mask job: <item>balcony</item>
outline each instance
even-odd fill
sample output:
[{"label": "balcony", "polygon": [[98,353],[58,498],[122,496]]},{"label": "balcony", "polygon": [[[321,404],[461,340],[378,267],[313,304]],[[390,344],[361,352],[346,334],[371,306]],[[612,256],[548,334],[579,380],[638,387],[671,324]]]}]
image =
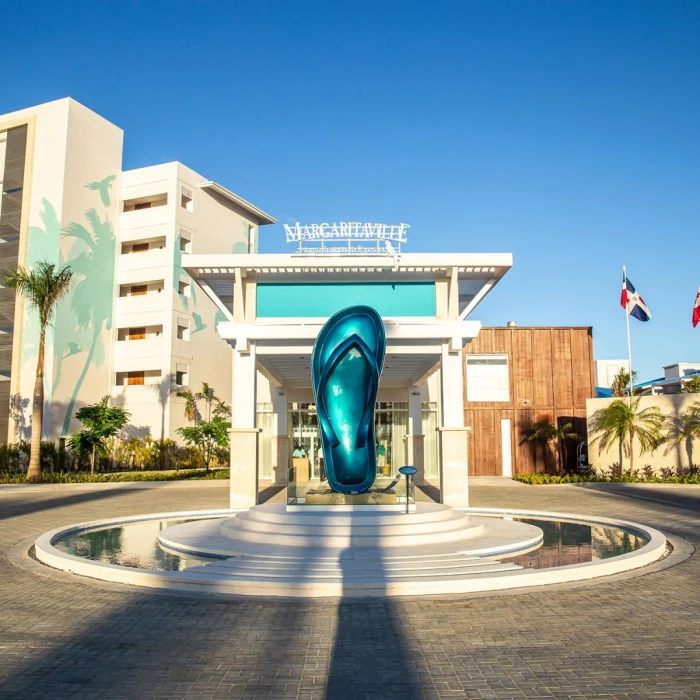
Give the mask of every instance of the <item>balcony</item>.
[{"label": "balcony", "polygon": [[163,247],[141,252],[122,254],[118,256],[118,272],[121,273],[144,269],[151,269],[157,267],[163,267],[173,263],[172,254],[168,253],[167,248]]},{"label": "balcony", "polygon": [[162,358],[165,353],[170,354],[170,349],[163,336],[161,335],[154,337],[148,337],[142,340],[129,340],[117,341],[114,346],[114,351],[115,367],[118,367],[122,361],[149,358]]},{"label": "balcony", "polygon": [[131,314],[143,314],[151,312],[163,312],[170,309],[172,305],[172,289],[160,292],[151,292],[141,295],[118,297],[116,301],[116,315]]},{"label": "balcony", "polygon": [[127,229],[142,228],[160,225],[174,220],[173,209],[169,206],[158,206],[152,208],[121,212],[119,219],[119,227],[122,231]]},{"label": "balcony", "polygon": [[159,383],[157,384],[133,385],[117,385],[113,387],[111,396],[116,399],[121,399],[121,402],[114,402],[117,403],[125,402],[129,405],[140,404],[162,404],[168,397],[170,393],[170,388]]}]

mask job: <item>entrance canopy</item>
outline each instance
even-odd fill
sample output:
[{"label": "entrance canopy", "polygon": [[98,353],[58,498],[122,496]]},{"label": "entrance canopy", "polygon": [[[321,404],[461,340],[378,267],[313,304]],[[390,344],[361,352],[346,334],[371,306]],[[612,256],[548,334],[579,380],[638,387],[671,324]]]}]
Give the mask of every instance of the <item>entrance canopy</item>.
[{"label": "entrance canopy", "polygon": [[309,362],[314,341],[326,319],[335,312],[350,305],[367,304],[378,310],[385,322],[387,334],[387,359],[381,382],[384,387],[407,387],[420,383],[437,366],[444,344],[450,352],[457,352],[479,332],[481,323],[467,319],[478,304],[512,266],[511,254],[413,254],[403,254],[396,261],[389,256],[246,254],[204,254],[183,256],[183,267],[199,282],[227,320],[218,325],[219,333],[240,352],[249,352],[251,343],[255,344],[258,367],[277,387],[300,388],[310,386]]},{"label": "entrance canopy", "polygon": [[[423,476],[425,440],[439,440],[440,495],[444,503],[467,506],[467,430],[464,424],[462,348],[480,333],[481,323],[469,317],[478,304],[512,266],[511,254],[409,254],[390,255],[328,255],[204,254],[183,256],[183,267],[197,281],[220,310],[219,334],[233,346],[233,371],[231,451],[231,507],[247,507],[256,503],[261,442],[256,412],[258,371],[270,380],[274,438],[262,441],[264,450],[271,446],[273,466],[278,483],[286,483],[289,454],[287,415],[290,402],[312,402],[310,360],[314,342],[328,317],[344,308],[360,304],[371,306],[380,313],[386,329],[387,353],[377,401],[402,401],[409,407],[403,464],[412,464],[418,471],[418,482]],[[426,438],[422,413],[421,384],[439,367],[439,425]]]}]

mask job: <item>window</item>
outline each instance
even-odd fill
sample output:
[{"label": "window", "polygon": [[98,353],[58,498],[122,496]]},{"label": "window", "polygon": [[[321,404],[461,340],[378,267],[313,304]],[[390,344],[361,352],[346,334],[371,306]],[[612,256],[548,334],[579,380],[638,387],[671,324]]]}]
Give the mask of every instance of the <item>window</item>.
[{"label": "window", "polygon": [[145,339],[146,335],[146,327],[139,327],[137,328],[129,328],[127,339],[131,341],[132,340],[141,340]]},{"label": "window", "polygon": [[254,254],[258,252],[257,229],[255,226],[248,224],[248,253]]},{"label": "window", "polygon": [[141,252],[145,252],[149,250],[149,243],[135,243],[132,247],[132,251],[130,252],[136,253]]},{"label": "window", "polygon": [[178,290],[179,294],[188,298],[190,294],[190,286],[187,281],[179,280]]},{"label": "window", "polygon": [[148,293],[148,289],[147,285],[133,285],[131,288],[131,296],[135,296],[144,295]]},{"label": "window", "polygon": [[192,247],[191,240],[188,233],[186,236],[185,233],[182,229],[181,231],[179,241],[179,248],[181,252],[187,253],[191,253]]},{"label": "window", "polygon": [[177,329],[177,338],[181,340],[189,341],[189,325],[178,322]]},{"label": "window", "polygon": [[189,211],[193,211],[193,192],[188,188],[183,186],[181,190],[181,207]]},{"label": "window", "polygon": [[188,373],[183,370],[176,370],[176,376],[175,381],[176,385],[181,386],[187,386]]},{"label": "window", "polygon": [[145,385],[145,371],[136,371],[134,372],[127,372],[127,385]]},{"label": "window", "polygon": [[467,401],[472,402],[480,401],[485,402],[510,402],[508,356],[494,354],[492,355],[466,355],[466,373]]}]

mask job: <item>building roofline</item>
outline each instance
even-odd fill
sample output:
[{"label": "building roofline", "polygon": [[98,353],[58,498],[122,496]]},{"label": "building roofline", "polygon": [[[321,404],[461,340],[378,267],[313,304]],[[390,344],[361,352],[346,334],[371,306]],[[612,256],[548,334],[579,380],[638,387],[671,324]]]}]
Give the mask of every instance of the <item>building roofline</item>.
[{"label": "building roofline", "polygon": [[212,253],[183,255],[183,266],[195,271],[199,269],[215,270],[220,274],[227,270],[244,269],[254,270],[259,269],[269,272],[322,272],[326,271],[339,272],[393,271],[398,272],[435,272],[455,269],[459,272],[483,274],[487,278],[501,279],[512,266],[513,261],[511,253],[401,253],[396,266],[390,255],[319,255],[315,256],[300,254],[254,254]]},{"label": "building roofline", "polygon": [[515,326],[499,325],[496,326],[492,325],[482,325],[482,330],[494,329],[499,330],[587,330],[592,331],[593,326],[571,326],[567,325],[547,326],[533,326],[519,325]]},{"label": "building roofline", "polygon": [[199,188],[205,190],[210,190],[225,198],[257,217],[260,225],[273,224],[278,223],[276,219],[246,200],[218,183],[211,180],[199,183]]}]

